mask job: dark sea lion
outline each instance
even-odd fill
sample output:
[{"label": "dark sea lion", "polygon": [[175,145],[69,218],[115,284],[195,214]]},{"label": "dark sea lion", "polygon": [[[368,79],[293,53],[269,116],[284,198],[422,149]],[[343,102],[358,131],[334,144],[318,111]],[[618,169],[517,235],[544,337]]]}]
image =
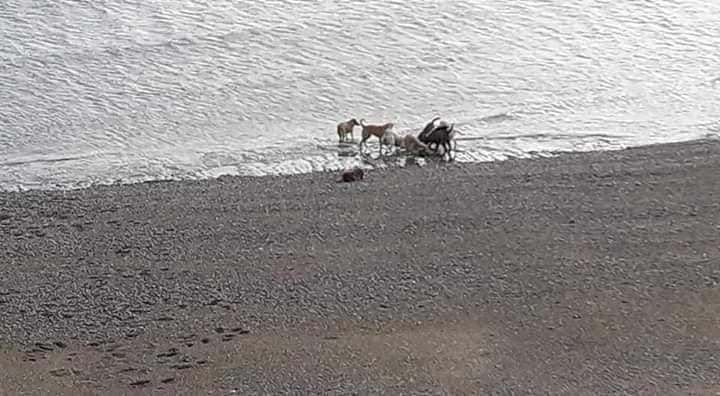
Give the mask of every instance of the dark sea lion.
[{"label": "dark sea lion", "polygon": [[347,170],[342,173],[341,177],[337,179],[337,183],[346,182],[352,182],[356,181],[363,180],[364,176],[364,170],[356,166],[351,169]]}]

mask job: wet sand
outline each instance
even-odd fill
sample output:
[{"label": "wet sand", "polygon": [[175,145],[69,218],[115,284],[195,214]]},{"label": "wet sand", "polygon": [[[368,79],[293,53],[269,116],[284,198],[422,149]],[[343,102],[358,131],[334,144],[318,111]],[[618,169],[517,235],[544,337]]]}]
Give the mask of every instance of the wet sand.
[{"label": "wet sand", "polygon": [[260,178],[227,177],[211,181],[155,183],[106,187],[67,192],[0,193],[0,271],[0,382],[3,394],[563,394],[718,394],[720,383],[720,141],[653,146],[612,152],[561,155],[555,158],[466,165],[456,164],[370,171],[364,182],[336,184],[336,173]]}]

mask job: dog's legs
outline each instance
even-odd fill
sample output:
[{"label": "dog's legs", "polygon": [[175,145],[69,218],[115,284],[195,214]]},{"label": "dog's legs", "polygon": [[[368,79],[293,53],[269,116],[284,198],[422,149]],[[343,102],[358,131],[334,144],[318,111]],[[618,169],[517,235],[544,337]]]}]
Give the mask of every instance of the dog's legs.
[{"label": "dog's legs", "polygon": [[386,144],[384,144],[388,142],[383,142],[382,138],[381,141],[381,145],[383,149],[384,153],[384,156],[388,156],[389,155],[392,153],[392,145]]},{"label": "dog's legs", "polygon": [[363,150],[363,147],[366,143],[366,141],[368,137],[365,136],[364,135],[359,144],[359,150],[362,154]]},{"label": "dog's legs", "polygon": [[443,143],[444,151],[447,153],[448,157],[448,161],[451,162],[453,161],[452,152],[452,146],[450,142],[445,142]]},{"label": "dog's legs", "polygon": [[391,155],[393,152],[393,147],[391,145],[387,145],[387,147],[385,147],[385,152],[384,154],[386,157]]}]

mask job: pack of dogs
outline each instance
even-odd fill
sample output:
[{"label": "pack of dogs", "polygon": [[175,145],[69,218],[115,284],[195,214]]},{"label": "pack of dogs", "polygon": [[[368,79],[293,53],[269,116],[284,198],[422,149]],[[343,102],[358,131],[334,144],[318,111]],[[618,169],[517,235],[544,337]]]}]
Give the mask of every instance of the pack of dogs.
[{"label": "pack of dogs", "polygon": [[[354,118],[337,124],[337,135],[340,143],[348,142],[348,135],[350,138],[350,142],[354,141],[354,128],[358,125],[361,129],[361,139],[359,143],[359,149],[361,153],[367,146],[367,141],[373,137],[379,138],[379,155],[383,156],[384,152],[391,153],[398,149],[403,150],[406,154],[414,156],[431,156],[440,154],[443,160],[447,154],[448,160],[453,161],[453,140],[456,133],[453,123],[448,123],[439,117],[435,117],[426,124],[418,135],[408,134],[401,136],[393,131],[394,124],[390,122],[383,124],[366,124],[364,119],[358,120]],[[337,182],[350,182],[362,180],[364,174],[361,168],[355,167],[343,172]]]},{"label": "pack of dogs", "polygon": [[442,146],[442,158],[446,155],[452,161],[452,142],[455,134],[454,125],[435,117],[425,125],[421,132],[416,136],[409,134],[402,136],[393,131],[394,124],[390,122],[383,124],[366,124],[364,119],[358,120],[354,118],[337,124],[337,132],[340,143],[354,141],[354,128],[357,126],[361,127],[361,139],[359,145],[361,151],[367,147],[367,141],[373,137],[379,138],[379,153],[383,156],[383,149],[389,148],[391,153],[395,147],[405,150],[409,155],[426,156],[437,155]]}]

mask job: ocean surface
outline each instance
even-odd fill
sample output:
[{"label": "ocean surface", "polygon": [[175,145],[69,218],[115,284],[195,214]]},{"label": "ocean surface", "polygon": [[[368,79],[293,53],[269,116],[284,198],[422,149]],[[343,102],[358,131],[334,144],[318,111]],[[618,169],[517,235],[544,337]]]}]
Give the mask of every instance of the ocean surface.
[{"label": "ocean surface", "polygon": [[417,133],[435,114],[455,123],[459,132],[457,160],[466,162],[546,155],[558,152],[606,149],[720,136],[720,2],[700,0],[591,1],[587,0],[448,1],[308,0],[259,1],[133,0],[6,0],[0,3],[0,190],[74,188],[93,185],[167,179],[199,179],[227,174],[260,175],[332,170],[363,161],[370,166],[383,166],[372,146],[369,159],[358,155],[356,145],[339,145],[334,125],[353,116],[374,123],[394,122],[399,133]]}]

